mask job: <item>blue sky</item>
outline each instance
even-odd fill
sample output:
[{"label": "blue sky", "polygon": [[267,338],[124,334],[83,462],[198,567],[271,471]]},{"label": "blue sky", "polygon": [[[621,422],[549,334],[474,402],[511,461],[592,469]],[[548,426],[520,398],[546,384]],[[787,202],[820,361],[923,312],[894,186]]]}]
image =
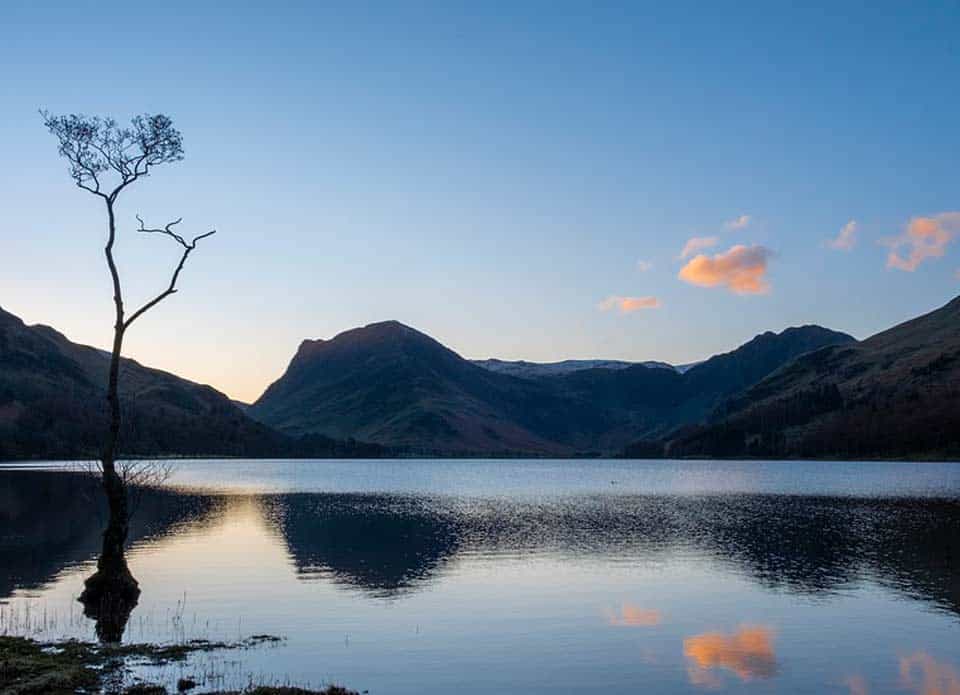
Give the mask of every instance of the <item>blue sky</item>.
[{"label": "blue sky", "polygon": [[[115,4],[5,2],[0,27],[3,198],[0,305],[29,321],[51,324],[75,340],[106,347],[111,325],[109,284],[102,261],[103,215],[95,199],[74,187],[36,110],[112,115],[123,120],[142,112],[167,112],[184,134],[186,159],[160,169],[120,200],[121,260],[132,301],[162,287],[177,249],[132,233],[138,211],[151,224],[183,216],[186,231],[220,230],[189,262],[178,294],[136,326],[128,337],[127,355],[250,400],[281,373],[299,341],[392,317],[429,333],[465,356],[547,360],[594,357],[687,362],[733,347],[761,331],[814,322],[864,336],[939,305],[960,292],[960,245],[958,153],[960,149],[960,7],[955,3],[841,4],[791,9],[788,3],[236,3],[229,13],[214,3]],[[826,242],[855,220],[852,249],[832,248]],[[692,237],[714,238],[711,244],[681,260],[681,249]]]}]

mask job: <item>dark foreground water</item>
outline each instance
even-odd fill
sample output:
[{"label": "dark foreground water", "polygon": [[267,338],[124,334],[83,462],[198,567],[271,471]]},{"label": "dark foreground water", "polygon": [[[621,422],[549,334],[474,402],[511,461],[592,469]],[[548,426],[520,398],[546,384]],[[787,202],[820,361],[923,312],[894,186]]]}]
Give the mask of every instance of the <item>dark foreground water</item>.
[{"label": "dark foreground water", "polygon": [[[685,693],[722,690],[735,692],[960,695],[960,464],[775,463],[577,461],[180,462],[166,488],[138,494],[130,564],[144,591],[127,627],[125,640],[234,639],[267,632],[287,638],[278,647],[206,655],[153,676],[198,675],[214,686],[276,679],[316,685],[333,680],[369,693]],[[97,489],[76,473],[0,468],[0,631],[44,637],[95,636],[76,599],[98,546]]]}]

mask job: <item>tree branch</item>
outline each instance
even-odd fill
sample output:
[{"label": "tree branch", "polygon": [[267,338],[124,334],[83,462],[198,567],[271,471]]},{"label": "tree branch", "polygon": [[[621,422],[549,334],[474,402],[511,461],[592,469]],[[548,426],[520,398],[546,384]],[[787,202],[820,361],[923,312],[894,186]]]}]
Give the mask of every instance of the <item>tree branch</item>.
[{"label": "tree branch", "polygon": [[134,312],[123,324],[124,331],[139,317],[168,297],[177,292],[176,284],[180,274],[190,254],[195,250],[197,242],[216,233],[216,229],[200,235],[188,242],[184,237],[171,230],[173,227],[181,222],[182,218],[173,221],[161,228],[146,228],[142,219],[137,215],[140,226],[137,231],[142,233],[161,234],[173,239],[184,249],[181,257],[172,275],[170,283],[166,289]]}]

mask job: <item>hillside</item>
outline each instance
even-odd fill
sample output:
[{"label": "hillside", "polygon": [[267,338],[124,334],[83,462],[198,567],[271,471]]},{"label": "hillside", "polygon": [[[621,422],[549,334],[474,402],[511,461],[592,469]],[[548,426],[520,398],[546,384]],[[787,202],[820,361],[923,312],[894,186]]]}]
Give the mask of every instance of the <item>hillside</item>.
[{"label": "hillside", "polygon": [[[72,342],[48,326],[26,326],[20,319],[0,308],[0,459],[83,458],[98,457],[107,425],[105,390],[110,355],[100,350]],[[197,384],[162,371],[148,368],[126,358],[121,365],[121,395],[125,417],[120,447],[123,456],[213,455],[262,456],[348,453],[356,448],[316,438],[311,441],[295,441],[247,417],[231,400],[211,387]]]},{"label": "hillside", "polygon": [[842,457],[955,457],[960,455],[960,296],[939,309],[885,331],[856,344],[830,347],[807,354],[778,370],[720,408],[708,426],[690,429],[672,440],[665,449],[668,455],[693,456]]},{"label": "hillside", "polygon": [[[880,420],[861,411],[866,407],[904,407],[904,385],[911,385],[910,398],[924,406],[911,415],[918,418],[950,403],[956,381],[938,379],[952,370],[960,350],[956,342],[956,303],[950,304],[945,316],[922,318],[858,344],[850,336],[813,325],[762,334],[733,350],[680,371],[667,365],[579,360],[548,364],[466,360],[431,337],[392,320],[344,332],[330,340],[303,340],[284,375],[251,406],[235,403],[216,390],[124,359],[120,389],[125,411],[122,449],[125,456],[244,456],[249,457],[422,455],[598,455],[618,453],[635,441],[634,454],[663,453],[661,438],[668,437],[674,455],[743,455],[748,452],[789,455],[808,450],[817,437],[846,441],[826,424],[807,435],[813,416],[834,407],[840,390],[848,417],[863,419],[867,429]],[[0,459],[97,457],[107,421],[103,390],[109,358],[105,352],[73,343],[48,326],[26,326],[18,318],[0,309]],[[893,426],[884,426],[870,444],[844,445],[852,454],[882,450]],[[822,372],[872,378],[825,387]],[[949,411],[932,419],[952,423]],[[898,368],[877,370],[891,359]]]}]

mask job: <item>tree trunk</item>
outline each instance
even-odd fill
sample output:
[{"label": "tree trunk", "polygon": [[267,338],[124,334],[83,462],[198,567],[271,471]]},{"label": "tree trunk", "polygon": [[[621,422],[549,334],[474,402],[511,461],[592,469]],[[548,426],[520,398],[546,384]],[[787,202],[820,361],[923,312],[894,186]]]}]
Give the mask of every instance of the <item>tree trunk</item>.
[{"label": "tree trunk", "polygon": [[117,470],[116,463],[122,420],[119,393],[119,370],[124,332],[124,313],[119,276],[112,253],[115,236],[115,222],[112,201],[108,200],[109,235],[105,253],[114,286],[115,325],[107,392],[107,397],[110,413],[110,422],[101,462],[102,472],[102,483],[108,506],[108,523],[103,535],[103,541],[96,572],[86,580],[80,600],[85,605],[85,614],[97,620],[97,632],[102,641],[115,642],[120,640],[130,613],[136,605],[140,592],[138,583],[130,572],[125,559],[125,547],[129,530],[129,510],[126,483]]}]

